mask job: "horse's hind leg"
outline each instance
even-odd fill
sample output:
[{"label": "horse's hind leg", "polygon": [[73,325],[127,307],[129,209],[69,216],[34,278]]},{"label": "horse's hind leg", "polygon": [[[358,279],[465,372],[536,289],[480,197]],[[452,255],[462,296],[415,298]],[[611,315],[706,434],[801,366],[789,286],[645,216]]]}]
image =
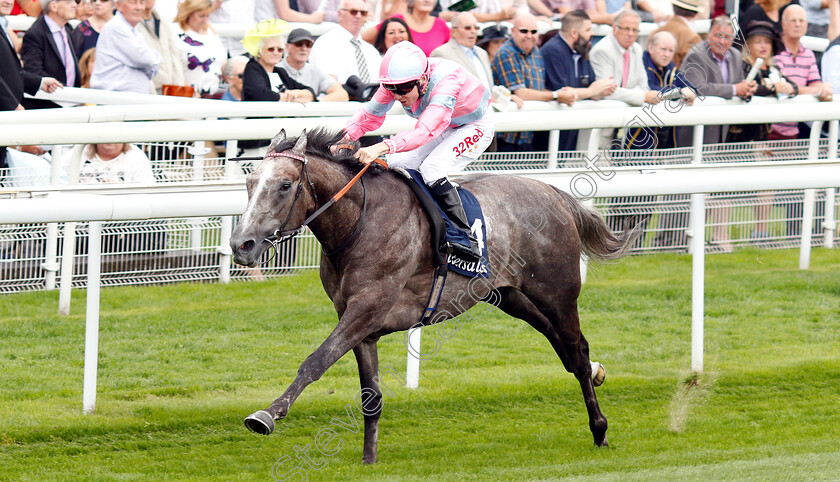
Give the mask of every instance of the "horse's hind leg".
[{"label": "horse's hind leg", "polygon": [[365,423],[364,438],[363,463],[371,464],[376,462],[377,454],[378,424],[382,409],[382,397],[378,382],[378,366],[377,339],[367,338],[353,349],[357,360],[361,384],[361,405]]},{"label": "horse's hind leg", "polygon": [[[564,350],[569,357],[569,364],[573,367],[572,371],[580,383],[589,416],[590,427],[596,446],[609,446],[606,437],[607,421],[600,409],[595,390],[592,371],[592,365],[589,358],[589,350],[588,343],[580,330],[576,298],[560,296],[557,309],[551,305],[541,308],[541,312],[545,313],[550,320]],[[555,316],[550,316],[553,310]]]},{"label": "horse's hind leg", "polygon": [[[588,357],[588,343],[580,332],[576,304],[574,300],[564,315],[544,306],[542,310],[530,299],[518,290],[508,288],[499,290],[502,299],[498,307],[512,316],[523,319],[546,337],[563,363],[566,370],[574,374],[581,386],[589,418],[590,429],[596,446],[609,446],[606,437],[607,421],[601,410],[596,396],[592,373],[592,366]],[[552,314],[552,318],[546,317],[545,312]],[[558,320],[553,324],[551,319]]]}]

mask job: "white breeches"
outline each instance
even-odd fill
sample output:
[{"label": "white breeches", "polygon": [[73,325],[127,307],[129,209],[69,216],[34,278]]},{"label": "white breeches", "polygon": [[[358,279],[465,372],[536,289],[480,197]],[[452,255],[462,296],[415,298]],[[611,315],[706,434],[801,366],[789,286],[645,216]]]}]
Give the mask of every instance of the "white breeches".
[{"label": "white breeches", "polygon": [[392,154],[388,158],[389,166],[393,168],[397,167],[418,170],[421,174],[425,183],[429,185],[439,179],[446,177],[448,173],[462,170],[470,163],[478,158],[487,148],[491,143],[495,134],[495,126],[492,120],[491,108],[488,107],[487,112],[480,120],[455,128],[447,128],[441,135],[415,150]]}]

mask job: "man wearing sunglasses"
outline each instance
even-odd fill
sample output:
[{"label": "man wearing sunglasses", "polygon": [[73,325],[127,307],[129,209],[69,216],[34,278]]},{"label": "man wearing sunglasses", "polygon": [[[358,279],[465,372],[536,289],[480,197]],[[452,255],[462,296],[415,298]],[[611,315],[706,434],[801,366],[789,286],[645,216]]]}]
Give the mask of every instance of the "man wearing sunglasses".
[{"label": "man wearing sunglasses", "polygon": [[[63,84],[72,87],[79,87],[81,76],[79,72],[78,60],[75,53],[75,45],[71,35],[72,29],[68,21],[75,18],[77,5],[74,0],[41,0],[43,13],[33,24],[27,32],[23,39],[21,53],[24,69],[34,74],[44,77],[53,77]],[[25,106],[30,109],[56,108],[61,106],[50,101],[30,99],[25,99]]]},{"label": "man wearing sunglasses", "polygon": [[358,151],[357,158],[366,164],[387,153],[389,166],[418,170],[441,208],[455,225],[469,236],[470,246],[450,246],[453,250],[466,259],[474,260],[481,258],[481,251],[468,223],[458,192],[446,177],[449,172],[460,171],[484,152],[493,139],[494,125],[490,116],[490,91],[481,81],[455,62],[439,58],[428,59],[419,47],[406,40],[391,47],[384,56],[378,78],[381,85],[372,99],[363,106],[345,127],[346,137],[354,140],[381,126],[388,111],[397,100],[402,105],[406,113],[418,121],[413,129],[401,132],[389,139]]},{"label": "man wearing sunglasses", "polygon": [[342,102],[350,100],[348,94],[338,82],[320,69],[316,67],[308,61],[314,41],[313,37],[308,30],[301,28],[296,28],[289,33],[286,43],[286,54],[280,65],[292,78],[303,84],[312,88],[316,98],[320,101],[329,101]]},{"label": "man wearing sunglasses", "polygon": [[340,28],[334,28],[319,37],[314,43],[310,55],[309,62],[331,76],[340,84],[345,84],[350,76],[356,76],[365,84],[377,81],[374,76],[378,71],[381,60],[381,56],[374,46],[362,40],[360,35],[362,27],[369,17],[369,13],[366,3],[362,0],[342,0],[338,12],[338,21]]},{"label": "man wearing sunglasses", "polygon": [[502,86],[494,88],[492,72],[490,68],[489,54],[483,49],[476,46],[477,38],[481,30],[475,16],[469,12],[460,12],[455,15],[451,21],[451,39],[445,44],[435,49],[430,56],[448,59],[457,62],[482,81],[491,91],[492,102],[504,105],[509,101],[514,101],[518,109],[522,107],[523,100]]},{"label": "man wearing sunglasses", "polygon": [[[529,100],[565,103],[571,105],[576,99],[574,90],[566,87],[552,91],[545,87],[545,63],[537,45],[539,38],[536,17],[530,14],[520,14],[514,19],[512,37],[499,49],[491,65],[495,84],[502,85],[524,100]],[[547,150],[547,132],[506,132],[498,135],[498,150],[504,152],[526,152]]]}]

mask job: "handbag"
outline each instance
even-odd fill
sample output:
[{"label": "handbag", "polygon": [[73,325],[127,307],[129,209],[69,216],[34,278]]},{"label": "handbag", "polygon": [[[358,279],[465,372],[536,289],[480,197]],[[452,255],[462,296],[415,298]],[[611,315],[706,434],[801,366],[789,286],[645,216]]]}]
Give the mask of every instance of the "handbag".
[{"label": "handbag", "polygon": [[179,85],[163,84],[161,87],[163,95],[170,96],[189,97],[193,97],[195,93],[194,87],[188,85],[186,86]]}]

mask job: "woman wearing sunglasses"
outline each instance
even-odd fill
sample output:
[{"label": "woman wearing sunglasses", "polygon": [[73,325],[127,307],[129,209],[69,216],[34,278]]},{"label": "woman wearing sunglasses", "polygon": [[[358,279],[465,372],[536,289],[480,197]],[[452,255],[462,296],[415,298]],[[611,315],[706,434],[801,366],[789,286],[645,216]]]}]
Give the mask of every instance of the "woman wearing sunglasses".
[{"label": "woman wearing sunglasses", "polygon": [[[316,100],[313,89],[297,81],[283,69],[277,66],[282,61],[289,28],[288,22],[277,19],[268,19],[260,22],[246,33],[242,41],[243,46],[252,57],[246,64],[242,74],[242,101],[293,102],[305,103]],[[238,144],[244,149],[243,156],[261,156],[265,154],[266,148],[269,144],[269,140],[243,140]]]},{"label": "woman wearing sunglasses", "polygon": [[366,165],[387,152],[389,166],[418,170],[441,208],[459,229],[466,232],[470,239],[471,247],[452,246],[459,254],[468,259],[480,259],[478,244],[472,234],[458,192],[446,177],[447,173],[462,170],[481,155],[490,144],[495,132],[490,109],[490,92],[481,81],[455,62],[437,58],[428,59],[419,47],[408,41],[402,41],[389,48],[381,63],[379,77],[380,86],[372,99],[364,105],[344,128],[347,138],[354,140],[381,126],[388,111],[395,101],[400,103],[407,114],[418,120],[415,127],[369,147],[358,149],[357,158]]},{"label": "woman wearing sunglasses", "polygon": [[314,92],[311,88],[296,81],[285,70],[276,66],[282,61],[289,27],[285,21],[276,19],[263,20],[247,32],[242,42],[244,47],[253,58],[246,65],[243,75],[243,101],[272,101],[305,103],[315,100]]}]

